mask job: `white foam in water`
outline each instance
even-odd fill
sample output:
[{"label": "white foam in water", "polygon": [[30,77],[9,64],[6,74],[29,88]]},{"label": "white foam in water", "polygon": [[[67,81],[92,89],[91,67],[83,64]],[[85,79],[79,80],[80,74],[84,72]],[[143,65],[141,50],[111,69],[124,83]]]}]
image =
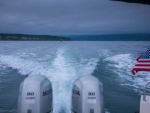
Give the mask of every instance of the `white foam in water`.
[{"label": "white foam in water", "polygon": [[0,61],[1,63],[7,65],[5,66],[12,67],[14,69],[18,69],[19,73],[23,75],[32,74],[30,75],[34,74],[38,74],[39,73],[40,75],[39,70],[42,70],[43,66],[39,63],[35,61],[32,61],[24,59],[19,58],[19,56],[13,56],[1,55],[0,57]]},{"label": "white foam in water", "polygon": [[24,75],[28,75],[32,76],[33,75],[40,74],[45,76],[52,82],[54,94],[53,107],[54,113],[58,113],[64,110],[64,112],[68,113],[72,112],[70,111],[71,93],[71,91],[73,83],[79,76],[88,75],[89,75],[92,73],[96,66],[98,61],[96,58],[86,59],[81,59],[81,61],[80,62],[76,62],[72,59],[74,58],[67,59],[70,58],[65,56],[67,56],[67,52],[65,48],[61,48],[56,51],[56,55],[54,59],[49,62],[42,62],[35,59],[35,56],[32,61],[31,55],[29,60],[28,58],[28,55],[22,55],[20,52],[20,55],[0,55],[0,64],[2,64],[8,67],[12,67],[13,69],[17,69],[20,74]]},{"label": "white foam in water", "polygon": [[105,108],[105,113],[111,113],[109,112],[108,112]]},{"label": "white foam in water", "polygon": [[99,52],[99,57],[102,58],[109,57],[110,53],[110,51],[105,49],[100,49]]},{"label": "white foam in water", "polygon": [[123,85],[125,85],[133,87],[134,90],[137,91],[137,89],[141,89],[142,88],[143,90],[143,86],[147,83],[146,82],[150,80],[150,74],[145,72],[139,72],[135,75],[132,75],[131,71],[134,66],[136,63],[136,58],[135,58],[130,54],[119,54],[117,55],[116,55],[105,58],[105,61],[109,61],[109,64],[107,65],[108,69],[109,69],[116,73],[116,77],[120,77],[119,82]]},{"label": "white foam in water", "polygon": [[[54,113],[58,113],[63,109],[64,109],[66,113],[67,112],[69,113],[70,111],[70,105],[71,99],[70,101],[72,84],[74,80],[75,78],[76,80],[77,76],[75,70],[72,66],[72,65],[68,60],[63,57],[65,53],[63,52],[66,50],[62,49],[61,49],[56,52],[56,57],[53,62],[52,65],[53,69],[51,71],[47,71],[46,76],[47,74],[47,77],[51,80],[53,84],[54,98]],[[49,76],[50,75],[52,76]]]},{"label": "white foam in water", "polygon": [[95,68],[97,64],[98,60],[97,58],[92,58],[90,59],[82,59],[80,63],[79,62],[77,69],[78,67],[78,73],[80,76],[83,75],[90,75],[93,71]]}]

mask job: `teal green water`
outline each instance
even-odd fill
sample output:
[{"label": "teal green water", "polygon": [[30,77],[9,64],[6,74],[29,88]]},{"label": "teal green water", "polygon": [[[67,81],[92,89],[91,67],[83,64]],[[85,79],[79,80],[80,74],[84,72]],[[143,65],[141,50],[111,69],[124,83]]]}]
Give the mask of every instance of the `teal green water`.
[{"label": "teal green water", "polygon": [[138,73],[136,76],[132,76],[131,71],[132,68],[136,62],[135,59],[150,46],[150,42],[120,41],[98,41],[96,42],[92,41],[85,42],[87,41],[61,42],[40,42],[36,41],[28,42],[19,42],[7,41],[5,42],[0,42],[0,112],[6,113],[10,113],[10,111],[16,113],[17,109],[17,103],[19,87],[20,83],[28,76],[36,75],[38,74],[46,76],[53,84],[54,96],[54,113],[70,113],[70,107],[71,91],[73,83],[79,76],[84,76],[92,75],[97,77],[103,83],[104,89],[105,111],[109,113],[133,113],[139,110],[140,96],[142,92],[143,86],[150,78],[150,74],[143,72]]}]

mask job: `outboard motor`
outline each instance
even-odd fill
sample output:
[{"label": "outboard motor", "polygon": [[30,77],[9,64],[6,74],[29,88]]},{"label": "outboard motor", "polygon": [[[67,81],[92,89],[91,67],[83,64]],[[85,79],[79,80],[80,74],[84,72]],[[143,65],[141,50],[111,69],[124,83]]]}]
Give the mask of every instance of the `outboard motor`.
[{"label": "outboard motor", "polygon": [[21,83],[19,92],[18,107],[18,113],[52,113],[52,102],[53,104],[52,95],[52,85],[50,81],[45,77],[43,76],[36,75],[34,76],[30,76],[28,77]]},{"label": "outboard motor", "polygon": [[83,77],[79,77],[74,83],[74,85],[72,91],[72,104],[71,109],[72,113],[102,113],[106,112],[104,111],[103,94],[103,86],[102,84],[96,77],[92,76],[81,76]]}]

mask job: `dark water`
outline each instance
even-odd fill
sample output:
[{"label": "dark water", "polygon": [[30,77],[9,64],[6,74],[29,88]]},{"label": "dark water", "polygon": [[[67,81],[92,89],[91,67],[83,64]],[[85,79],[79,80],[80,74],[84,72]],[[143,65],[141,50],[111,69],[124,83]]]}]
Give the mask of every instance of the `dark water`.
[{"label": "dark water", "polygon": [[92,75],[97,77],[103,83],[104,89],[105,106],[106,112],[111,113],[133,113],[139,110],[140,96],[142,92],[143,86],[150,78],[150,73],[139,72],[136,76],[132,76],[131,70],[135,63],[135,59],[150,46],[150,42],[135,42],[131,41],[125,42],[104,41],[100,42],[88,42],[84,41],[80,42],[50,42],[0,42],[0,112],[4,113],[8,113],[12,112],[16,113],[17,109],[17,103],[19,87],[20,83],[24,80],[25,77],[30,76],[37,74],[44,75],[52,82],[54,91],[54,113],[70,113],[70,104],[72,84],[79,76],[87,75]]}]

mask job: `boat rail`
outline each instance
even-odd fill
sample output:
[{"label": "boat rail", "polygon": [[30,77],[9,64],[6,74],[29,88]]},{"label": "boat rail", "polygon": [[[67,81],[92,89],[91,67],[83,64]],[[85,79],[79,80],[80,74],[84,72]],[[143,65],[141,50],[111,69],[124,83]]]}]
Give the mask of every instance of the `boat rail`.
[{"label": "boat rail", "polygon": [[146,91],[147,87],[150,83],[150,81],[147,83],[146,84],[143,91],[143,101],[146,101]]}]

